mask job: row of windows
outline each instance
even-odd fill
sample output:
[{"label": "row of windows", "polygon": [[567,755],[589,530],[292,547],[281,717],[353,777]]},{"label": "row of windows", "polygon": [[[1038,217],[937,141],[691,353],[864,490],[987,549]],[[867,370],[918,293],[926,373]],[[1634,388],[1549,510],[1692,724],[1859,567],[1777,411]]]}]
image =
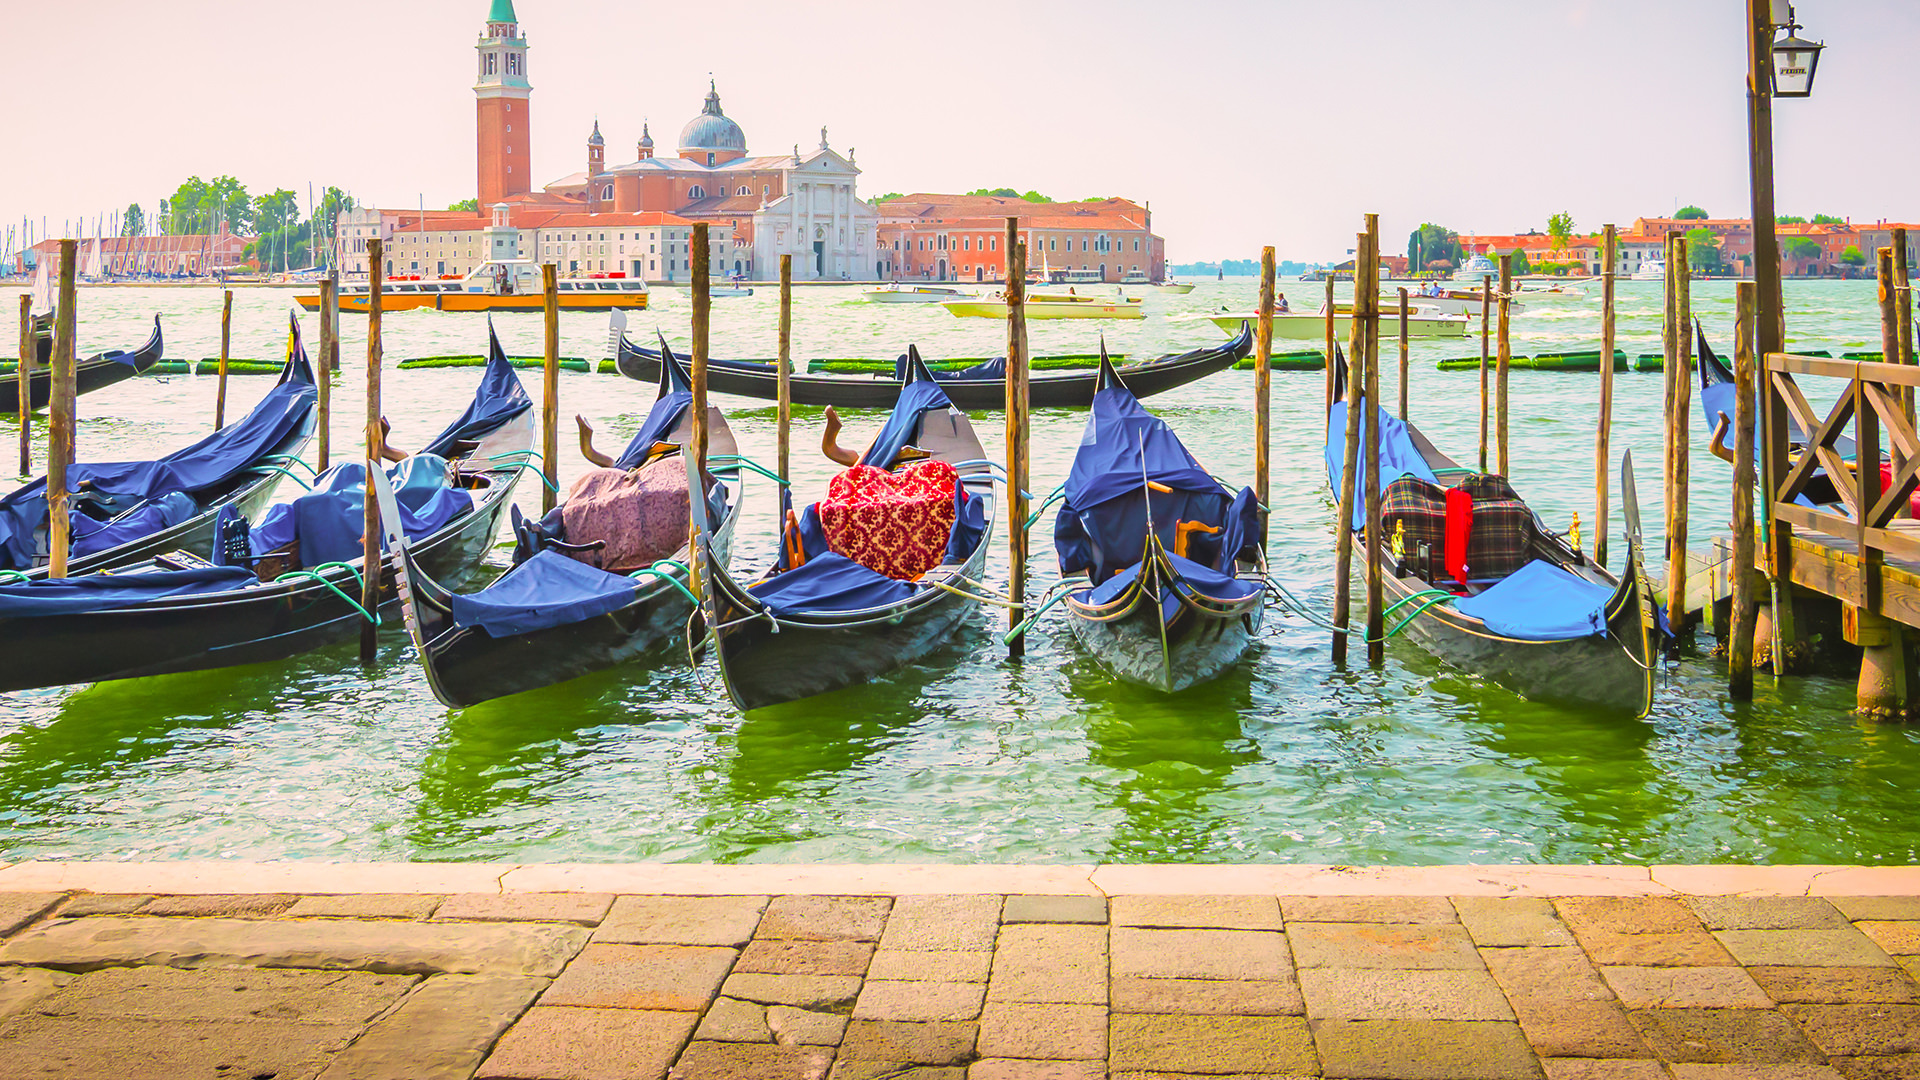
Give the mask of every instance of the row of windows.
[{"label": "row of windows", "polygon": [[[945,233],[932,238],[909,238],[906,242],[907,250],[938,251],[958,250],[967,251],[975,250],[976,237],[962,236],[956,246]],[[1082,238],[1080,251],[1106,252],[1125,249],[1125,240],[1116,245],[1110,237],[1102,235],[1094,238]],[[997,251],[997,237],[978,237],[978,251]],[[1059,251],[1059,237],[1045,238],[1046,250]],[[1140,251],[1140,239],[1136,236],[1132,241],[1132,251]],[[902,241],[896,237],[893,250],[902,250]],[[1066,250],[1073,250],[1073,238],[1066,238]]]}]

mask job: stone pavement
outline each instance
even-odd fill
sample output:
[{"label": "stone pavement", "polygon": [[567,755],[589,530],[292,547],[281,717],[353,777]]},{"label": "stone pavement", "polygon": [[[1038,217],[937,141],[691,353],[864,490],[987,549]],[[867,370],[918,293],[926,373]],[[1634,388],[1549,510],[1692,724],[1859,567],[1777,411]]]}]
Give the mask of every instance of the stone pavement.
[{"label": "stone pavement", "polygon": [[248,1080],[739,1078],[743,1080],[1039,1080],[1322,1077],[1362,1080],[1872,1080],[1920,1077],[1920,869],[1818,867],[745,867],[0,863],[0,1076]]}]

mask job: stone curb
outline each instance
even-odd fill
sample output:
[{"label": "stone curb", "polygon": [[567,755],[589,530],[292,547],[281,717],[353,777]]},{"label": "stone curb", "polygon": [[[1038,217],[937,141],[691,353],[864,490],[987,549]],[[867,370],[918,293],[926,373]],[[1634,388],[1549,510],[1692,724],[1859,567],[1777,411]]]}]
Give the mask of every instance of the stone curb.
[{"label": "stone curb", "polygon": [[771,895],[1034,894],[1038,895],[1247,894],[1314,896],[1837,896],[1920,895],[1920,866],[1722,865],[1473,865],[1356,867],[1296,864],[819,864],[605,864],[31,861],[0,864],[0,892],[94,892],[172,894],[290,893],[295,894],[584,892],[653,895]]}]

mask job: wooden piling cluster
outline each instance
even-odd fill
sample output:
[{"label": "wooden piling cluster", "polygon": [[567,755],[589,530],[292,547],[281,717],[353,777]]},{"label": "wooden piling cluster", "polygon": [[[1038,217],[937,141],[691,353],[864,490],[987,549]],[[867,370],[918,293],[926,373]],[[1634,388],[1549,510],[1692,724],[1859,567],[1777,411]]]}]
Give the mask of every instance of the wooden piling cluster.
[{"label": "wooden piling cluster", "polygon": [[1603,241],[1602,310],[1599,414],[1596,434],[1595,459],[1595,512],[1593,522],[1593,548],[1595,562],[1602,567],[1606,567],[1608,550],[1607,536],[1610,513],[1609,482],[1611,473],[1610,436],[1614,387],[1615,313],[1615,276],[1617,261],[1617,232],[1615,224],[1605,224]]},{"label": "wooden piling cluster", "polygon": [[[1010,260],[1005,293],[1007,302],[1006,409],[1007,492],[1010,564],[1008,630],[1017,629],[1026,619],[1026,574],[1028,554],[1028,507],[1029,362],[1025,307],[1026,246],[1019,241],[1019,218],[1007,216],[1003,241]],[[1024,657],[1024,634],[1007,641],[1010,657]]]},{"label": "wooden piling cluster", "polygon": [[1255,415],[1255,496],[1261,508],[1260,544],[1264,551],[1268,541],[1268,515],[1265,508],[1269,506],[1271,361],[1275,292],[1276,263],[1274,246],[1265,246],[1262,252],[1261,277],[1254,373]]},{"label": "wooden piling cluster", "polygon": [[360,641],[360,658],[363,664],[371,664],[377,656],[377,627],[374,618],[378,610],[381,573],[379,508],[376,498],[374,473],[384,459],[384,441],[381,427],[382,312],[383,308],[384,268],[381,239],[367,239],[369,276],[367,347],[368,351],[365,432],[366,489],[364,495],[364,522],[362,564],[362,606],[368,616],[363,623]]},{"label": "wooden piling cluster", "polygon": [[1367,256],[1364,267],[1356,264],[1356,293],[1365,295],[1364,317],[1356,306],[1354,321],[1365,325],[1366,412],[1366,526],[1365,537],[1367,561],[1367,654],[1370,665],[1383,663],[1385,644],[1383,567],[1381,556],[1383,547],[1380,456],[1381,436],[1379,420],[1385,417],[1385,410],[1379,407],[1379,301],[1378,292],[1379,234],[1377,214],[1367,214]]},{"label": "wooden piling cluster", "polygon": [[544,295],[543,321],[544,325],[542,428],[542,513],[551,512],[557,503],[558,459],[559,387],[559,310],[556,264],[548,263],[541,266]]},{"label": "wooden piling cluster", "polygon": [[[1336,538],[1336,564],[1332,657],[1337,664],[1346,662],[1350,616],[1354,499],[1363,499],[1367,574],[1366,644],[1369,663],[1378,663],[1384,660],[1383,569],[1381,562],[1381,533],[1379,424],[1374,421],[1384,413],[1378,406],[1378,214],[1367,214],[1366,231],[1357,235],[1353,305],[1350,321],[1348,369],[1346,373],[1347,410]],[[1361,448],[1362,409],[1367,417],[1364,462]],[[1355,473],[1362,466],[1366,471],[1364,487]]]},{"label": "wooden piling cluster", "polygon": [[65,238],[59,242],[60,271],[54,321],[50,379],[49,454],[46,489],[48,505],[49,558],[48,577],[65,578],[71,541],[67,469],[75,460],[76,419],[75,414],[75,385],[76,277],[77,241]]}]

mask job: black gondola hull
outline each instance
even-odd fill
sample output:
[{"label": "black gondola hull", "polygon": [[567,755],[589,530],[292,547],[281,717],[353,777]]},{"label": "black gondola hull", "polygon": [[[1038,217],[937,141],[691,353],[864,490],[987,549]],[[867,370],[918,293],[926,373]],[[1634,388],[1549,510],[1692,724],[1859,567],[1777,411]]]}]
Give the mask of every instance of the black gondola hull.
[{"label": "black gondola hull", "polygon": [[[9,659],[0,669],[0,692],[203,670],[284,659],[356,635],[364,622],[354,604],[319,582],[304,579],[279,586],[146,603],[106,611],[0,620],[0,653]],[[492,484],[473,512],[410,547],[422,567],[445,581],[465,583],[488,552],[510,504],[518,469],[491,472]],[[383,558],[380,574],[380,608],[384,622],[397,623],[400,612],[394,558]],[[355,578],[335,571],[329,578],[351,596],[356,590]],[[524,423],[527,444],[531,443],[531,421]]]},{"label": "black gondola hull", "polygon": [[[1223,345],[1118,369],[1137,398],[1164,392],[1228,369],[1251,350],[1251,336],[1244,334]],[[791,374],[791,399],[795,404],[843,408],[888,409],[896,403],[903,383],[895,379]],[[1029,380],[1030,406],[1041,408],[1085,408],[1091,405],[1099,377],[1097,369],[1081,372],[1033,374]],[[759,371],[712,364],[706,369],[710,391],[765,400],[778,400],[778,378],[772,370]],[[1005,408],[1005,380],[941,380],[940,385],[957,408],[972,412],[1000,410]],[[659,353],[633,345],[621,336],[615,365],[628,378],[651,383],[658,380]]]},{"label": "black gondola hull", "polygon": [[[677,588],[657,580],[630,605],[601,616],[499,639],[478,628],[450,629],[429,641],[421,654],[432,691],[443,704],[458,708],[550,686],[625,663],[684,633],[694,606]],[[722,525],[714,532],[713,549],[718,560],[728,559],[740,502],[736,496]],[[415,604],[424,603],[416,588]]]},{"label": "black gondola hull", "polygon": [[1163,623],[1156,603],[1137,582],[1128,595],[1101,609],[1089,608],[1068,600],[1069,624],[1077,641],[1104,666],[1124,680],[1172,693],[1211,681],[1239,662],[1249,647],[1264,615],[1264,592],[1230,608],[1214,609],[1180,599],[1180,609],[1171,620]]},{"label": "black gondola hull", "polygon": [[[80,395],[112,385],[147,371],[164,356],[164,348],[159,319],[156,315],[154,328],[147,342],[130,353],[105,353],[79,361],[75,365],[75,391]],[[51,369],[46,365],[50,345],[42,343],[38,365],[28,371],[29,408],[35,410],[47,408],[51,398]],[[0,374],[0,413],[19,414],[20,406],[17,371]]]}]

